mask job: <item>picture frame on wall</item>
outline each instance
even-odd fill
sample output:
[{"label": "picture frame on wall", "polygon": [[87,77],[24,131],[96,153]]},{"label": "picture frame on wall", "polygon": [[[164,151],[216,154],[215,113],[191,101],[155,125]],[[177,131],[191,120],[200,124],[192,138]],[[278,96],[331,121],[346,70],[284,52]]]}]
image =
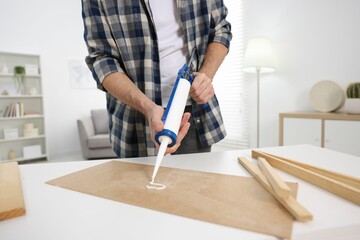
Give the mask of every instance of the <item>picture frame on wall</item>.
[{"label": "picture frame on wall", "polygon": [[25,71],[26,75],[39,75],[39,66],[35,64],[25,64]]},{"label": "picture frame on wall", "polygon": [[86,61],[80,60],[72,59],[70,60],[69,61],[69,76],[71,87],[75,89],[96,89],[96,83],[92,76],[91,72],[88,68],[85,62]]},{"label": "picture frame on wall", "polygon": [[19,130],[16,128],[12,128],[10,129],[6,129],[2,130],[4,131],[4,139],[8,140],[11,139],[15,139],[19,137]]}]

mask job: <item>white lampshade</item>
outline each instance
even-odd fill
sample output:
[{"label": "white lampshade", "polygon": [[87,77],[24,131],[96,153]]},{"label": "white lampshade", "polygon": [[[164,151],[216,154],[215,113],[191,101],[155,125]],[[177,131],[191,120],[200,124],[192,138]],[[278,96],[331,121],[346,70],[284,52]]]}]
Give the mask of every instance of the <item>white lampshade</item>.
[{"label": "white lampshade", "polygon": [[244,62],[243,71],[246,72],[256,72],[258,69],[261,72],[271,72],[275,71],[276,62],[270,42],[267,38],[254,38],[249,40],[248,45],[245,52],[244,58]]}]

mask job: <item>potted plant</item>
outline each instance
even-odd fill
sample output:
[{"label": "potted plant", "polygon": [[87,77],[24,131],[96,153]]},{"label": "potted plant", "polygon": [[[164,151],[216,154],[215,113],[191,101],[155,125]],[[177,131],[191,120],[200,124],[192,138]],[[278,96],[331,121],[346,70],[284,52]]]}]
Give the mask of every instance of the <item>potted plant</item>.
[{"label": "potted plant", "polygon": [[349,84],[346,90],[347,99],[346,99],[344,104],[342,108],[338,111],[341,112],[343,112],[351,114],[360,114],[360,82],[355,82],[350,84]]},{"label": "potted plant", "polygon": [[17,93],[24,94],[26,93],[25,80],[25,68],[22,66],[15,66],[14,69],[14,75],[13,77],[15,81],[15,85],[16,87]]}]

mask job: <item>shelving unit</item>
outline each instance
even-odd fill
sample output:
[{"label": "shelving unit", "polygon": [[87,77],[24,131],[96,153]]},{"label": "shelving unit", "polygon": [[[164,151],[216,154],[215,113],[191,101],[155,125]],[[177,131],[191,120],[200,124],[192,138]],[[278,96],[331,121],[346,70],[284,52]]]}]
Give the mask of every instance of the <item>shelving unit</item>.
[{"label": "shelving unit", "polygon": [[[35,55],[14,53],[0,52],[0,162],[16,161],[20,162],[32,160],[47,160],[48,158],[43,101],[42,80],[40,62],[40,55]],[[14,66],[21,66],[25,68],[25,92],[19,92],[16,86],[14,78]],[[13,115],[5,109],[13,109]],[[10,151],[14,154],[9,154]],[[24,130],[26,128],[29,130]]]}]

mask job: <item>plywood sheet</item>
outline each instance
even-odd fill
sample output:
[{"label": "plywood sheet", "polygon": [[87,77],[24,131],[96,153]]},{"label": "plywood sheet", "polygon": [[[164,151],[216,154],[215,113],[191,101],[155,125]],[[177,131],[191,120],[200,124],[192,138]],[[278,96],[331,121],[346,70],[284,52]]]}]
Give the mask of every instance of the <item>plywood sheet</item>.
[{"label": "plywood sheet", "polygon": [[4,163],[0,164],[0,220],[3,220],[19,216],[25,214],[25,209],[22,188],[19,170],[17,162],[11,162],[9,163]]},{"label": "plywood sheet", "polygon": [[[46,182],[49,184],[133,205],[181,216],[208,222],[287,238],[291,237],[293,218],[254,178],[219,174],[161,167],[155,180],[167,186],[164,190],[147,189],[146,185],[151,177],[154,166],[116,161],[110,161]],[[297,188],[297,184],[290,184],[294,195]]]}]

